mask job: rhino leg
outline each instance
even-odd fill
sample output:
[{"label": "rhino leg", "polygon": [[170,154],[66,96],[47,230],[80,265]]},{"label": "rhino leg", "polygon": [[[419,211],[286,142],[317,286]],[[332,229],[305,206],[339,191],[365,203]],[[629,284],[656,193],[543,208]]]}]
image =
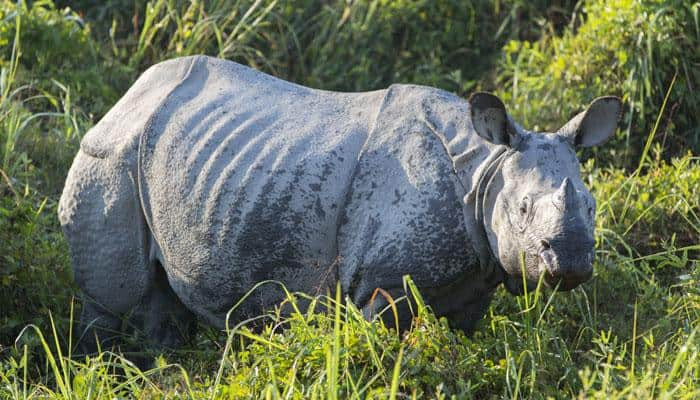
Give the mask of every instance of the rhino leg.
[{"label": "rhino leg", "polygon": [[[413,318],[416,308],[415,302],[410,300],[410,296],[407,296],[403,289],[395,289],[382,292],[377,291],[373,297],[362,308],[362,312],[365,319],[371,321],[377,318],[381,318],[385,326],[390,329],[398,327],[399,331],[403,332],[410,329]],[[397,322],[394,313],[396,311]]]},{"label": "rhino leg", "polygon": [[147,344],[157,347],[176,347],[187,337],[193,325],[194,317],[182,304],[172,290],[156,254],[157,250],[144,217],[138,193],[133,165],[127,157],[95,157],[80,151],[71,167],[59,205],[59,218],[70,248],[74,278],[84,295],[81,319],[81,348],[90,353],[97,349],[95,337],[104,348],[119,342],[115,339],[126,330],[144,331]]},{"label": "rhino leg", "polygon": [[142,214],[133,172],[125,160],[95,157],[80,151],[76,157],[69,173],[59,205],[59,218],[70,249],[74,280],[83,292],[83,308],[80,324],[82,328],[81,347],[88,352],[96,350],[95,335],[104,346],[113,343],[112,339],[122,326],[122,319],[128,316],[144,297],[152,279],[148,258],[148,230]]},{"label": "rhino leg", "polygon": [[80,332],[78,343],[82,351],[86,354],[91,354],[97,352],[99,348],[108,349],[118,344],[118,339],[121,335],[122,319],[94,300],[83,296],[82,305],[82,309],[79,322]]},{"label": "rhino leg", "polygon": [[191,340],[194,336],[196,329],[196,319],[194,315],[179,299],[168,282],[166,274],[162,266],[156,261],[154,274],[151,285],[138,311],[140,322],[146,337],[147,344],[154,349],[176,348]]}]

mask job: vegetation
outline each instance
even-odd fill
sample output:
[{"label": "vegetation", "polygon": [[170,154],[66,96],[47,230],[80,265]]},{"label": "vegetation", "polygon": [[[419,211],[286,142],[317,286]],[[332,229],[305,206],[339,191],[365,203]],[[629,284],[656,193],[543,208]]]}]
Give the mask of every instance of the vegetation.
[{"label": "vegetation", "polygon": [[[0,398],[339,398],[699,398],[700,392],[700,129],[696,120],[700,105],[700,3],[676,0],[552,1],[491,0],[447,1],[411,0],[239,0],[235,1],[129,0],[58,2],[0,2]],[[333,90],[371,90],[399,81],[433,85],[464,95],[476,89],[494,89],[526,128],[554,129],[596,96],[611,93],[623,96],[627,109],[616,139],[596,152],[584,153],[584,178],[598,200],[596,273],[590,282],[567,294],[538,290],[516,299],[501,289],[472,338],[452,329],[418,301],[413,329],[403,336],[380,322],[367,322],[339,291],[316,300],[310,311],[285,316],[271,309],[262,331],[250,331],[244,321],[224,332],[203,328],[195,343],[182,350],[156,355],[154,367],[141,369],[129,361],[135,355],[105,351],[91,358],[73,357],[75,301],[67,248],[55,218],[57,198],[79,141],[147,66],[166,58],[202,52],[232,59],[299,83]],[[296,303],[304,294],[290,294],[287,302]],[[421,297],[407,278],[406,289]]]},{"label": "vegetation", "polygon": [[[700,22],[698,14],[700,3],[681,1],[661,1],[614,0],[602,2],[590,1],[582,3],[582,14],[578,14],[561,36],[543,35],[536,41],[511,41],[504,48],[504,57],[498,67],[499,92],[507,103],[514,105],[513,114],[527,125],[550,131],[558,128],[561,121],[579,111],[595,97],[614,93],[624,99],[627,106],[623,126],[614,145],[601,150],[598,155],[608,162],[617,159],[616,166],[627,166],[639,157],[646,135],[651,129],[670,83],[676,79],[663,120],[668,126],[659,142],[667,156],[682,154],[691,147],[696,153],[700,145],[700,128],[695,117],[700,111],[700,100],[694,92],[696,83],[700,80]],[[542,75],[552,79],[543,80]]]}]

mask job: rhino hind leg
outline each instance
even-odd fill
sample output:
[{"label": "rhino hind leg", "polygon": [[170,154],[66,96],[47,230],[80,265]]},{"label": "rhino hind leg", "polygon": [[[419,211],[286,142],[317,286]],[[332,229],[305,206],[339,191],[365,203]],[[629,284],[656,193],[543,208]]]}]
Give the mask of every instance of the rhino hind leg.
[{"label": "rhino hind leg", "polygon": [[97,348],[94,337],[98,337],[102,348],[120,342],[114,337],[125,328],[129,316],[147,293],[153,273],[149,268],[148,231],[141,209],[134,178],[134,173],[126,159],[99,158],[80,151],[76,157],[67,178],[63,193],[59,203],[59,219],[70,249],[74,280],[83,292],[83,309],[80,321],[80,345],[85,351],[92,352]]},{"label": "rhino hind leg", "polygon": [[147,346],[156,350],[176,348],[192,340],[196,331],[196,319],[194,315],[179,299],[168,282],[167,276],[162,266],[156,260],[154,267],[154,273],[150,288],[139,308],[138,314],[139,324],[143,331]]},{"label": "rhino hind leg", "polygon": [[[75,281],[83,293],[83,309],[80,320],[80,348],[89,353],[130,341],[122,334],[137,332],[145,334],[146,347],[175,347],[183,342],[194,324],[194,317],[181,303],[170,287],[165,272],[155,256],[154,243],[143,214],[134,176],[133,163],[127,158],[96,157],[80,151],[76,157],[69,173],[59,205],[59,219],[69,245]],[[144,347],[142,342],[135,347]]]},{"label": "rhino hind leg", "polygon": [[123,324],[123,320],[103,306],[83,295],[82,308],[79,323],[80,328],[78,342],[80,349],[83,354],[92,354],[101,349],[108,349],[118,345],[121,334],[121,328]]}]

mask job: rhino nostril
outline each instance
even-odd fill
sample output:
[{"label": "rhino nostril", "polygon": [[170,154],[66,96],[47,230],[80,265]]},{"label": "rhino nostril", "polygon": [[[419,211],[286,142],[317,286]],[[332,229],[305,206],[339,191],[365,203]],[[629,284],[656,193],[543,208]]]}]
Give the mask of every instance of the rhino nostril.
[{"label": "rhino nostril", "polygon": [[591,265],[590,267],[588,267],[584,270],[583,277],[584,280],[587,280],[591,278],[593,274],[593,269]]},{"label": "rhino nostril", "polygon": [[540,258],[544,264],[548,272],[552,275],[557,275],[558,269],[555,256],[553,251],[548,249],[549,250],[544,250],[539,253]]}]

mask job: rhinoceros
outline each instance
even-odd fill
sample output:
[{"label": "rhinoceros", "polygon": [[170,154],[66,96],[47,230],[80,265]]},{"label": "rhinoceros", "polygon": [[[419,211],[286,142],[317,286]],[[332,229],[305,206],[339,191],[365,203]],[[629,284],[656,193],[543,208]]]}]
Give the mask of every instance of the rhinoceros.
[{"label": "rhinoceros", "polygon": [[[57,213],[70,248],[75,280],[85,295],[81,319],[90,332],[99,334],[118,329],[124,316],[141,314],[143,329],[151,341],[173,347],[184,339],[182,324],[198,319],[223,329],[229,310],[260,281],[273,280],[283,283],[288,290],[322,295],[339,284],[344,295],[362,310],[373,309],[373,292],[380,288],[393,297],[403,294],[403,277],[409,274],[428,305],[458,328],[470,331],[484,313],[495,289],[502,283],[514,295],[540,281],[560,290],[569,290],[592,277],[595,201],[582,182],[575,149],[602,144],[615,132],[622,105],[617,97],[600,97],[555,133],[533,133],[522,128],[509,116],[502,101],[488,93],[474,93],[468,101],[440,89],[406,84],[391,85],[388,89],[359,93],[341,93],[312,89],[281,80],[233,62],[202,56],[166,60],[148,69],[108,113],[84,137],[67,178]],[[237,321],[259,314],[283,300],[284,291],[273,285],[260,288],[228,316]]]}]

